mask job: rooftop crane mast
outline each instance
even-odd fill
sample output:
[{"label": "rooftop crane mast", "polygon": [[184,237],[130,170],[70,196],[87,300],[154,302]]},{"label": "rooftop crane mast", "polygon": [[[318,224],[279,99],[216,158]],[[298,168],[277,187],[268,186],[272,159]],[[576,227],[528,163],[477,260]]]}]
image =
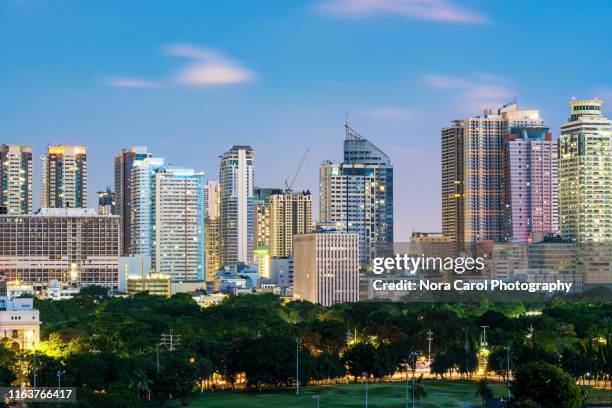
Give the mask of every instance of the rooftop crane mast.
[{"label": "rooftop crane mast", "polygon": [[285,192],[292,192],[292,189],[298,175],[301,170],[302,167],[306,157],[309,152],[309,149],[306,149],[306,150],[302,156],[298,166],[292,178],[290,184],[288,181],[288,177],[285,181]]}]

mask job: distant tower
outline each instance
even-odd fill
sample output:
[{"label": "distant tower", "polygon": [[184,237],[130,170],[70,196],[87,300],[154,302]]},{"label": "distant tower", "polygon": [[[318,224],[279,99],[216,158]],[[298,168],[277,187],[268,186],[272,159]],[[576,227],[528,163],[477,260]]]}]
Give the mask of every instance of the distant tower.
[{"label": "distant tower", "polygon": [[98,213],[101,215],[116,215],[116,210],[115,193],[111,191],[110,185],[106,190],[98,192]]},{"label": "distant tower", "polygon": [[19,145],[0,145],[0,214],[27,214],[32,212],[32,150],[31,146]]},{"label": "distant tower", "polygon": [[41,157],[41,208],[87,208],[87,148],[82,146],[59,145],[57,146],[47,146],[47,153]]},{"label": "distant tower", "polygon": [[206,280],[209,282],[214,281],[216,274],[221,266],[220,259],[220,189],[218,181],[208,181],[204,187],[204,211],[205,215],[204,222],[205,263],[205,268]]},{"label": "distant tower", "polygon": [[254,202],[253,190],[254,182],[254,150],[249,146],[235,145],[221,156],[219,180],[220,186],[220,225],[221,247],[221,266],[233,266],[239,262],[252,263],[254,224],[253,210]]}]

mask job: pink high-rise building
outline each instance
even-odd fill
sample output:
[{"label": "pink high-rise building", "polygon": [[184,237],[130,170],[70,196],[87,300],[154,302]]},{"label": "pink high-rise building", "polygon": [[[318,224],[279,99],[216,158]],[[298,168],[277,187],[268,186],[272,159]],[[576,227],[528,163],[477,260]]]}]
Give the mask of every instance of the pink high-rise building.
[{"label": "pink high-rise building", "polygon": [[558,232],[558,190],[557,143],[552,140],[552,135],[548,132],[548,128],[539,126],[510,127],[505,144],[505,212],[506,240],[525,242],[539,241],[546,235]]}]

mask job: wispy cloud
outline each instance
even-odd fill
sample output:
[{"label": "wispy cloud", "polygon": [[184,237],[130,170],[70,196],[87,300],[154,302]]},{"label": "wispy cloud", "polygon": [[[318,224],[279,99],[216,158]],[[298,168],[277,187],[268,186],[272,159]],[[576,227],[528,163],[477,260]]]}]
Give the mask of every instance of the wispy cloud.
[{"label": "wispy cloud", "polygon": [[225,85],[252,81],[256,78],[256,74],[252,71],[216,51],[187,44],[174,44],[165,48],[165,53],[172,56],[181,57],[189,59],[188,65],[180,69],[172,76],[172,80],[177,83],[185,85],[202,86]]},{"label": "wispy cloud", "polygon": [[429,87],[453,93],[455,101],[459,104],[463,111],[467,110],[471,112],[483,110],[485,108],[496,107],[508,102],[514,98],[515,92],[508,85],[509,81],[505,78],[493,74],[485,73],[478,73],[467,78],[433,74],[424,75],[422,79],[424,84]]},{"label": "wispy cloud", "polygon": [[452,23],[471,24],[480,24],[488,22],[488,18],[477,12],[463,8],[455,4],[453,0],[321,0],[318,4],[318,9],[323,12],[329,15],[341,17],[359,17],[380,14],[393,14],[418,19]]},{"label": "wispy cloud", "polygon": [[391,106],[380,106],[364,112],[367,116],[383,119],[402,119],[402,120],[415,118],[416,114],[414,110],[406,108]]},{"label": "wispy cloud", "polygon": [[128,76],[107,77],[103,81],[106,85],[127,88],[156,88],[174,84],[199,87],[228,85],[248,82],[256,79],[257,75],[237,62],[219,52],[190,44],[173,44],[163,48],[163,54],[167,56],[184,58],[189,61],[167,77],[157,80],[148,80],[138,77]]},{"label": "wispy cloud", "polygon": [[104,83],[110,86],[120,87],[127,88],[156,88],[160,86],[159,82],[132,77],[109,77],[104,79]]}]

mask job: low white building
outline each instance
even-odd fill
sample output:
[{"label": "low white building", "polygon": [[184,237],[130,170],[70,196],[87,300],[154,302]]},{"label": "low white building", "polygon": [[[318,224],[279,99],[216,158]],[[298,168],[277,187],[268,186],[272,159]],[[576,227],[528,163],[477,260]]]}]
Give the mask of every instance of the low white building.
[{"label": "low white building", "polygon": [[32,350],[40,343],[40,326],[39,311],[33,308],[33,298],[29,297],[25,298],[10,298],[7,296],[0,296],[0,338],[8,340],[16,348],[21,349]]}]

